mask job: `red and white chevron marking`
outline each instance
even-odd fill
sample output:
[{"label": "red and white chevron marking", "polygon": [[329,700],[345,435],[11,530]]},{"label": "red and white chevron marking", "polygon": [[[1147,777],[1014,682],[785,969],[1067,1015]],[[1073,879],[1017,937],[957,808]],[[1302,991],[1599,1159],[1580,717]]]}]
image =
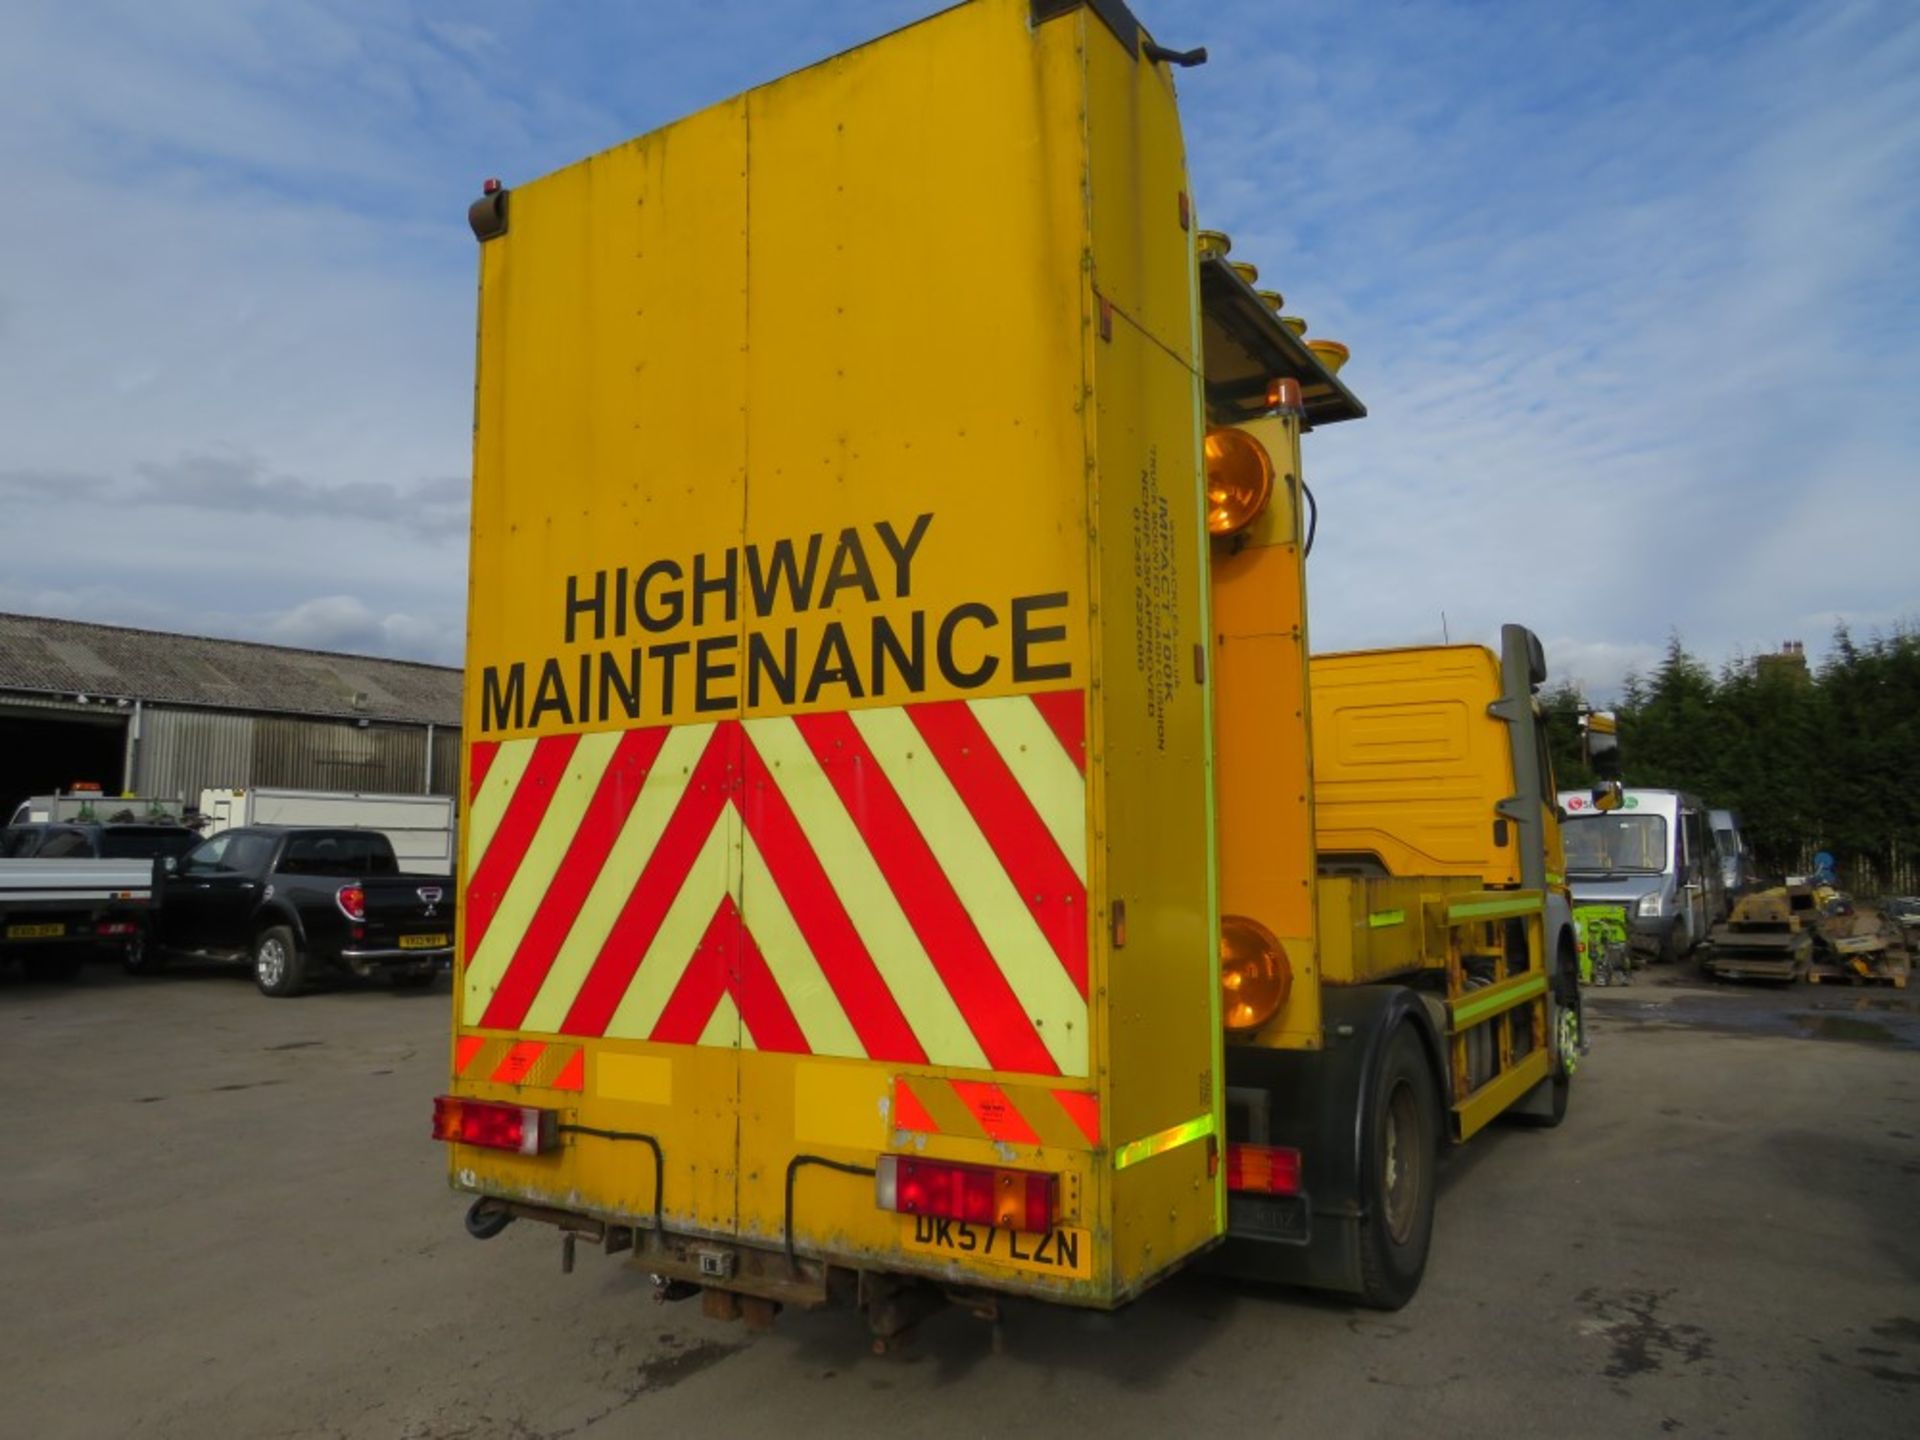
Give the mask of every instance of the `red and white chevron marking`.
[{"label": "red and white chevron marking", "polygon": [[523,1033],[621,1037],[1069,1076],[1088,1074],[1086,860],[1083,691],[475,743],[470,751],[462,1009],[466,1026]]}]

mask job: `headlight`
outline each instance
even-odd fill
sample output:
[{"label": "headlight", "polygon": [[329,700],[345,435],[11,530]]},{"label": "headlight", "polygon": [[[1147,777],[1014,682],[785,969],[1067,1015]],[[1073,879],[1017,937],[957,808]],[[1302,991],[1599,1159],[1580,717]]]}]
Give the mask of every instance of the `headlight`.
[{"label": "headlight", "polygon": [[1661,892],[1655,891],[1642,896],[1637,903],[1636,912],[1639,919],[1658,919],[1663,911],[1664,898]]}]

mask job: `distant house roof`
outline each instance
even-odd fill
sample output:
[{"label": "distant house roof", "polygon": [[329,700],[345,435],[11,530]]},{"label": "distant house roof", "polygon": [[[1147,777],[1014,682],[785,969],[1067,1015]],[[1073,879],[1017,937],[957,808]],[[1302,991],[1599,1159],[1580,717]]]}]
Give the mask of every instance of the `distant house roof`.
[{"label": "distant house roof", "polygon": [[62,620],[0,613],[0,688],[58,695],[132,699],[190,707],[456,725],[460,722],[462,671],[442,666]]}]

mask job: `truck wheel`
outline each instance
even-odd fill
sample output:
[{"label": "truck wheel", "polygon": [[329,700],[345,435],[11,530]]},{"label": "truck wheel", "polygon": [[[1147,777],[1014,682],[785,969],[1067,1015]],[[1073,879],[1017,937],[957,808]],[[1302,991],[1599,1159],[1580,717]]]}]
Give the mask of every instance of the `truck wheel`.
[{"label": "truck wheel", "polygon": [[1436,1083],[1424,1047],[1411,1025],[1402,1023],[1389,1040],[1368,1094],[1362,1190],[1366,1211],[1359,1236],[1363,1301],[1376,1308],[1395,1311],[1405,1305],[1418,1289],[1429,1252],[1435,1203],[1439,1119]]},{"label": "truck wheel", "polygon": [[135,975],[154,975],[167,967],[165,952],[153,942],[145,929],[138,929],[125,942],[121,957],[123,968],[127,973]]},{"label": "truck wheel", "polygon": [[1678,921],[1667,927],[1660,940],[1656,959],[1661,963],[1670,964],[1676,963],[1679,955],[1678,942]]},{"label": "truck wheel", "polygon": [[263,994],[277,999],[298,995],[303,987],[305,966],[292,931],[286,926],[274,926],[265,930],[256,938],[252,952],[256,984]]}]

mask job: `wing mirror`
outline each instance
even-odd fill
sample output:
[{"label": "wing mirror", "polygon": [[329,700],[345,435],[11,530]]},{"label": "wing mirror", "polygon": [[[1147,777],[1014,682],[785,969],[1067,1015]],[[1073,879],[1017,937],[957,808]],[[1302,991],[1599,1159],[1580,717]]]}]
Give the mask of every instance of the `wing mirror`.
[{"label": "wing mirror", "polygon": [[[1581,717],[1582,753],[1589,769],[1598,780],[1619,782],[1622,774],[1616,715],[1607,711],[1590,711]],[[1594,802],[1599,805],[1600,795],[1596,789]]]},{"label": "wing mirror", "polygon": [[1608,779],[1596,784],[1591,791],[1591,797],[1594,808],[1602,812],[1610,812],[1620,809],[1624,802],[1624,789],[1621,781],[1617,779]]}]

